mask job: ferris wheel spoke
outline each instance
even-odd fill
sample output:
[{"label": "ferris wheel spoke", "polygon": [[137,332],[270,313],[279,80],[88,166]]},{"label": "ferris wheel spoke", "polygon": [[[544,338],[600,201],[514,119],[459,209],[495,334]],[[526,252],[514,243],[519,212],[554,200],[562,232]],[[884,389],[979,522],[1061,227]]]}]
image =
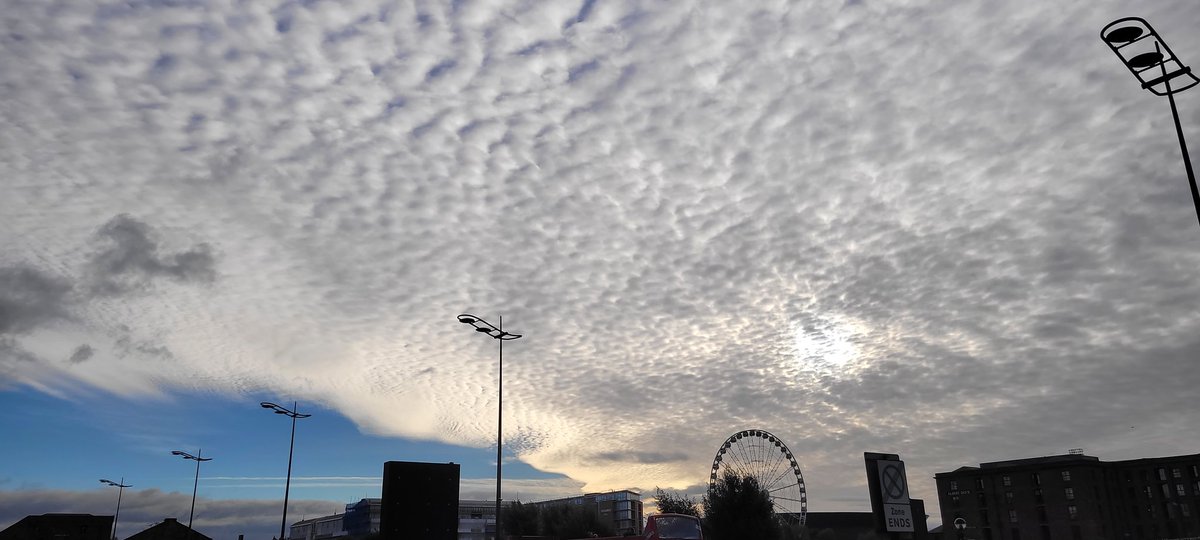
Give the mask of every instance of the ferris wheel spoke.
[{"label": "ferris wheel spoke", "polygon": [[[769,490],[774,486],[781,480],[787,476],[788,474],[793,472],[792,469],[786,469],[772,480],[769,485],[763,487]],[[785,487],[792,484],[789,483],[784,485]]]},{"label": "ferris wheel spoke", "polygon": [[804,501],[787,497],[779,496],[774,496],[773,499],[777,499],[790,501],[804,504]]},{"label": "ferris wheel spoke", "polygon": [[775,458],[772,463],[770,469],[771,473],[777,470],[780,464],[783,463],[786,458],[786,453],[781,451],[775,453]]},{"label": "ferris wheel spoke", "polygon": [[774,492],[792,488],[798,488],[798,484],[786,484],[771,490],[768,490],[768,493],[774,493]]}]

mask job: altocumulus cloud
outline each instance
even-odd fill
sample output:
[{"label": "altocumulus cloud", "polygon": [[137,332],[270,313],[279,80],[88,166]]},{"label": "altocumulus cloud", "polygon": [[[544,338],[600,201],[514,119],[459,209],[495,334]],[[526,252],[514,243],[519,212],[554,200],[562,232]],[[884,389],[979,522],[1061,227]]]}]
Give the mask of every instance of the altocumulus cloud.
[{"label": "altocumulus cloud", "polygon": [[[1128,424],[1156,437],[1155,453],[1191,451],[1196,413],[1179,401],[1197,386],[1197,233],[1163,104],[1137,88],[1096,35],[1102,25],[1133,10],[1153,21],[1177,51],[1200,55],[1195,2],[958,3],[801,1],[757,7],[698,0],[653,5],[630,1],[537,4],[481,1],[431,5],[361,0],[348,2],[144,3],[96,7],[19,2],[4,11],[0,79],[7,93],[0,115],[0,216],[0,268],[24,268],[31,283],[79,267],[96,299],[74,310],[79,342],[98,352],[74,371],[90,384],[126,393],[192,389],[303,391],[375,432],[486,446],[495,407],[491,344],[461,330],[456,313],[504,314],[506,327],[527,335],[511,346],[506,387],[507,437],[525,462],[580,480],[587,489],[695,485],[705,479],[715,446],[734,430],[758,426],[782,436],[800,457],[816,509],[860,508],[865,500],[859,451],[896,450],[910,458],[913,479],[969,462],[1058,452],[1081,446],[1109,458],[1149,453],[1127,437]],[[46,287],[12,319],[42,328],[0,341],[0,351],[53,349],[59,289]],[[138,329],[127,350],[168,350],[174,368],[165,375],[102,346],[126,335],[121,326]],[[3,369],[51,389],[56,380],[33,362],[9,361]],[[126,215],[101,228],[99,252],[80,252],[101,217]],[[1188,125],[1200,125],[1200,103],[1183,94]],[[928,480],[916,492],[932,499]]]}]

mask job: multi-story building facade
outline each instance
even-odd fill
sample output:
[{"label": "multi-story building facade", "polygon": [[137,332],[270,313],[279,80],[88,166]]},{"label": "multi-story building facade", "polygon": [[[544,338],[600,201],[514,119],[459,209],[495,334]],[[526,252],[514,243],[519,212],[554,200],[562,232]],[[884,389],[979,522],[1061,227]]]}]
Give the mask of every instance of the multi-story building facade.
[{"label": "multi-story building facade", "polygon": [[983,540],[1156,540],[1200,537],[1200,454],[1108,462],[1080,453],[987,463],[935,475],[943,524],[950,524],[960,517],[967,522],[966,537]]},{"label": "multi-story building facade", "polygon": [[556,505],[580,505],[593,509],[601,522],[610,525],[617,534],[633,534],[640,535],[643,531],[643,504],[639,493],[628,490],[610,492],[592,493],[573,497],[530,503],[536,506],[542,507]]},{"label": "multi-story building facade", "polygon": [[[458,540],[492,540],[495,536],[495,513],[496,509],[495,501],[479,500],[460,500],[458,507]],[[502,507],[512,506],[510,501],[502,501]],[[502,511],[507,511],[507,508],[502,508]]]},{"label": "multi-story building facade", "polygon": [[332,515],[298,521],[290,526],[288,534],[288,540],[318,540],[338,538],[347,536],[343,526],[343,514]]},{"label": "multi-story building facade", "polygon": [[379,532],[380,528],[382,499],[378,498],[365,498],[355,503],[347,504],[343,516],[343,529],[348,536],[355,537],[362,537],[374,533]]}]

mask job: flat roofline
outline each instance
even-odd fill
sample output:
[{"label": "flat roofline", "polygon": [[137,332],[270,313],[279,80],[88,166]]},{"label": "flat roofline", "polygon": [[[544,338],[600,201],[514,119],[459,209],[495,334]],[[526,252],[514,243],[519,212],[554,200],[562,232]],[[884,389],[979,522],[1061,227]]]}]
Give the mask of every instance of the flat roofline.
[{"label": "flat roofline", "polygon": [[1190,454],[1170,456],[1138,458],[1126,460],[1104,461],[1095,456],[1080,454],[1066,454],[981,463],[978,467],[970,466],[961,467],[953,471],[935,473],[934,478],[970,473],[990,472],[1008,469],[1037,468],[1055,465],[1063,466],[1082,465],[1091,465],[1107,467],[1124,467],[1140,465],[1152,465],[1162,463],[1181,461],[1200,461],[1200,454]]}]

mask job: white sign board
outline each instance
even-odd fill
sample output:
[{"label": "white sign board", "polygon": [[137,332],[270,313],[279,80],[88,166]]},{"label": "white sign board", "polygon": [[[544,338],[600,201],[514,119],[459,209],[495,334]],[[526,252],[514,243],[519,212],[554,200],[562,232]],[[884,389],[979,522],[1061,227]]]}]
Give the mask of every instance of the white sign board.
[{"label": "white sign board", "polygon": [[910,503],[909,490],[903,461],[879,460],[877,464],[880,484],[880,491],[884,514],[886,530],[890,532],[914,532],[913,518]]},{"label": "white sign board", "polygon": [[886,528],[887,532],[914,532],[914,528],[910,504],[885,504],[884,509]]},{"label": "white sign board", "polygon": [[877,462],[882,502],[886,504],[903,504],[907,505],[910,501],[904,463],[900,461],[881,460]]}]

